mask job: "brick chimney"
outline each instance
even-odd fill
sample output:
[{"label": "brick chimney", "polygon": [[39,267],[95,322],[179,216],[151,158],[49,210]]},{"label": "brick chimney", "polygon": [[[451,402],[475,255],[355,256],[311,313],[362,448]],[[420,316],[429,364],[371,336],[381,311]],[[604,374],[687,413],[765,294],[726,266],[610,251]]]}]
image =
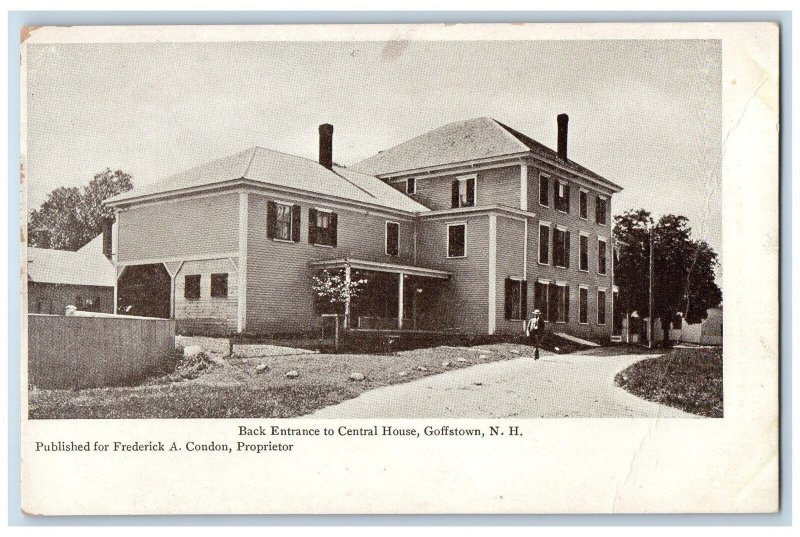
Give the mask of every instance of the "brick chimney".
[{"label": "brick chimney", "polygon": [[332,148],[333,126],[329,124],[323,124],[319,126],[319,163],[328,169],[332,169],[333,162],[332,153]]},{"label": "brick chimney", "polygon": [[567,160],[568,123],[569,119],[567,114],[562,113],[557,116],[558,128],[558,132],[557,153],[559,158],[565,161]]},{"label": "brick chimney", "polygon": [[103,219],[102,224],[102,247],[103,253],[110,261],[112,258],[112,227],[114,219],[113,217],[108,217]]}]

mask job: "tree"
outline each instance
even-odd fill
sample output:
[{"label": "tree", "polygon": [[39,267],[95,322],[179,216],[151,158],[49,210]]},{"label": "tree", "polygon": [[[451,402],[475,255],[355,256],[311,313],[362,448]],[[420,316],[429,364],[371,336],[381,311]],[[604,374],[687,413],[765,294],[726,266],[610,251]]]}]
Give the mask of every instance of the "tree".
[{"label": "tree", "polygon": [[101,205],[104,200],[132,189],[131,175],[119,170],[113,171],[108,168],[96,175],[83,189],[60,187],[49,193],[47,198],[38,209],[31,211],[28,222],[28,246],[72,250],[78,250],[102,232],[103,220],[113,216],[113,209]]},{"label": "tree", "polygon": [[627,211],[615,217],[614,237],[619,247],[619,256],[614,268],[615,282],[618,286],[620,306],[627,312],[638,311],[641,317],[648,315],[650,295],[649,290],[650,236],[652,228],[653,252],[653,317],[661,320],[665,347],[669,343],[669,327],[679,313],[690,323],[696,323],[706,318],[708,309],[720,305],[722,294],[715,281],[715,271],[718,266],[718,256],[705,241],[692,239],[688,219],[682,216],[664,215],[655,223],[648,210],[640,209]]},{"label": "tree", "polygon": [[[321,274],[312,276],[312,287],[315,293],[322,301],[332,305],[338,310],[344,308],[345,317],[349,316],[348,307],[361,293],[368,280],[355,273],[351,274],[351,279],[346,278],[344,271],[330,272],[324,269]],[[345,325],[349,325],[349,319],[345,319]]]}]

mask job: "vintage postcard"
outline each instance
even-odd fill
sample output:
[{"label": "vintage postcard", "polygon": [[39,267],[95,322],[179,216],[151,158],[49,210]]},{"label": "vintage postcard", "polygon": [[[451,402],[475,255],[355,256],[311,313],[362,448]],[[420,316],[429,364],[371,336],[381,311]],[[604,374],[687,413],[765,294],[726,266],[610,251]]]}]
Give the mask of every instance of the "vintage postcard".
[{"label": "vintage postcard", "polygon": [[27,28],[21,37],[21,153],[22,502],[27,515],[351,513],[689,513],[774,512],[778,505],[778,257],[779,27],[768,23],[655,23],[651,24],[543,24],[71,27]]}]

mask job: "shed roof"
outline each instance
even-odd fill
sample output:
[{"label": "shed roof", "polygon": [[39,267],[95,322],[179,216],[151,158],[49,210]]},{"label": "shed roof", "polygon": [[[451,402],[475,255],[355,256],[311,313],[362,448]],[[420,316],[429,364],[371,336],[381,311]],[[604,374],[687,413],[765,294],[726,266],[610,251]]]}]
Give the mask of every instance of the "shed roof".
[{"label": "shed roof", "polygon": [[29,281],[44,283],[72,285],[113,287],[115,280],[115,270],[111,262],[102,254],[102,236],[99,236],[78,251],[73,251],[37,248],[27,247],[27,269]]}]

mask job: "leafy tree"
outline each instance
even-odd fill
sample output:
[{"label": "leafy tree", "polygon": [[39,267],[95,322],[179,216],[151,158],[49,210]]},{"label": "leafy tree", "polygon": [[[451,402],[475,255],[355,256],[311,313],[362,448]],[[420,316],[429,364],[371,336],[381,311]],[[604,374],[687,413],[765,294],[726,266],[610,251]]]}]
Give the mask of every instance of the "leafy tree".
[{"label": "leafy tree", "polygon": [[[320,274],[312,275],[312,288],[319,300],[334,306],[336,310],[344,309],[345,317],[349,316],[349,311],[344,307],[349,303],[356,300],[361,294],[368,280],[355,271],[351,275],[351,279],[347,279],[343,270],[335,271],[331,272],[327,270],[323,270]],[[349,319],[345,319],[345,326],[349,326]]]},{"label": "leafy tree", "polygon": [[[112,208],[102,206],[102,201],[132,188],[131,176],[120,170],[113,171],[108,168],[96,175],[83,189],[60,187],[49,193],[47,198],[38,209],[31,211],[28,222],[28,246],[43,247],[76,251],[102,232],[103,219],[113,216]],[[45,244],[41,231],[47,232],[48,239]]]},{"label": "leafy tree", "polygon": [[696,323],[706,318],[708,309],[716,306],[722,301],[722,293],[715,281],[715,271],[718,266],[718,256],[705,241],[692,239],[688,219],[682,216],[664,215],[656,223],[647,210],[640,209],[627,211],[615,217],[614,237],[619,247],[619,257],[614,267],[615,281],[619,288],[620,306],[627,312],[637,311],[643,318],[649,311],[649,288],[650,232],[652,227],[653,249],[653,318],[660,318],[664,337],[664,346],[668,345],[670,324],[679,312],[690,323]]}]

